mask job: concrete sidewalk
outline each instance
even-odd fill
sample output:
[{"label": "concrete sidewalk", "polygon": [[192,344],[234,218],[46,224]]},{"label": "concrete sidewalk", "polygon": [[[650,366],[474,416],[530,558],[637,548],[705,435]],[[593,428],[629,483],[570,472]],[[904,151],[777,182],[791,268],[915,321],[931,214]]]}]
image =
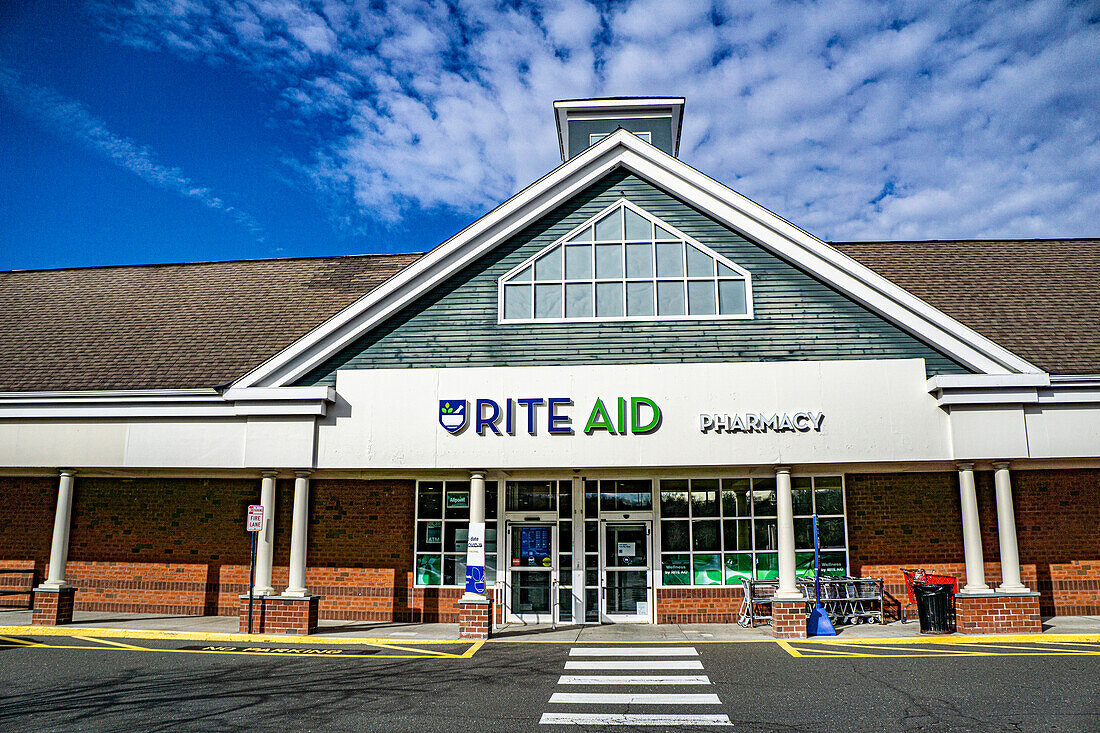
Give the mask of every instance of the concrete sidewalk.
[{"label": "concrete sidewalk", "polygon": [[[770,625],[747,630],[735,624],[636,624],[564,626],[509,624],[494,631],[494,639],[502,641],[557,643],[611,642],[658,642],[773,641]],[[72,625],[56,627],[32,627],[30,610],[0,610],[0,633],[29,635],[34,632],[60,634],[70,631],[74,634],[93,635],[97,632],[139,638],[142,633],[158,636],[258,639],[261,635],[238,635],[236,616],[185,616],[77,611]],[[262,634],[264,639],[329,641],[343,641],[388,639],[397,642],[458,641],[458,625],[441,623],[396,623],[330,620],[320,620],[317,634],[307,637]],[[863,624],[839,628],[838,637],[848,639],[919,638],[919,625],[912,621],[908,623]],[[1044,634],[1100,634],[1100,616],[1051,617],[1043,621]]]}]

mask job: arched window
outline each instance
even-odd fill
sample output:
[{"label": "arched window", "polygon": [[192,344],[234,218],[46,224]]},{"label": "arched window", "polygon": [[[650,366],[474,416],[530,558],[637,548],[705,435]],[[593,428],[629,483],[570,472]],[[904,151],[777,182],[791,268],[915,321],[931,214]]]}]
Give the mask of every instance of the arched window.
[{"label": "arched window", "polygon": [[751,277],[748,271],[622,198],[584,224],[503,275],[499,280],[500,322],[752,319]]}]

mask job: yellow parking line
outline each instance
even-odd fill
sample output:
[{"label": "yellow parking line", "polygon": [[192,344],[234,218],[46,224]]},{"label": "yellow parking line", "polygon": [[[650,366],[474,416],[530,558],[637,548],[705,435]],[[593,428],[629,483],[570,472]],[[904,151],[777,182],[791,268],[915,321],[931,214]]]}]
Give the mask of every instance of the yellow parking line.
[{"label": "yellow parking line", "polygon": [[784,640],[774,640],[776,644],[785,650],[789,654],[794,657],[801,657],[804,655],[796,649],[788,642]]},{"label": "yellow parking line", "polygon": [[383,659],[455,659],[470,658],[483,645],[484,641],[475,642],[461,655],[428,650],[408,649],[380,644],[370,645],[378,648],[412,652],[408,654],[340,653],[330,654],[328,648],[304,649],[300,648],[288,649],[252,647],[245,646],[237,648],[223,649],[212,648],[202,649],[149,648],[104,639],[90,638],[75,635],[70,638],[92,643],[91,645],[69,644],[50,644],[31,642],[0,636],[0,641],[7,641],[12,643],[0,643],[0,647],[19,648],[30,648],[113,651],[128,651],[156,653],[209,654],[224,654],[273,657],[278,656]]},{"label": "yellow parking line", "polygon": [[420,650],[408,648],[392,644],[373,643],[370,646],[398,651],[414,652],[418,654],[427,656],[450,657],[455,657],[459,655],[431,650]]},{"label": "yellow parking line", "polygon": [[72,638],[94,643],[109,645],[125,649],[147,651],[145,648],[106,639],[99,639],[81,636],[73,636]]},{"label": "yellow parking line", "polygon": [[471,658],[486,642],[485,640],[481,640],[476,642],[469,647],[462,655],[458,655],[458,658]]},{"label": "yellow parking line", "polygon": [[[898,649],[899,645],[893,644],[877,644],[861,643],[851,645],[856,648],[861,649],[877,649],[883,651],[907,651],[904,649]],[[964,649],[954,650],[944,650],[938,649],[926,650],[918,648],[912,651],[916,653],[931,653],[936,652],[954,655],[967,655],[972,653],[968,650]],[[830,644],[829,647],[838,646],[849,646],[849,643],[837,641]],[[854,650],[844,650],[848,652]]]},{"label": "yellow parking line", "polygon": [[0,640],[8,642],[10,643],[3,646],[39,646],[39,642],[28,641],[20,639],[3,636],[0,636]]}]

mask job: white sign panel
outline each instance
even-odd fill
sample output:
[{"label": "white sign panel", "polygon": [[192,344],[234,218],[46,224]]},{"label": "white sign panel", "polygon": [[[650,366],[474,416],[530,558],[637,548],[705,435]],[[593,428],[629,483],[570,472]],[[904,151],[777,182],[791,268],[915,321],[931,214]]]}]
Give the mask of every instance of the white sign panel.
[{"label": "white sign panel", "polygon": [[258,532],[262,530],[264,513],[262,505],[249,505],[247,515],[247,531],[252,532]]},{"label": "white sign panel", "polygon": [[848,361],[546,367],[353,370],[338,372],[337,390],[344,407],[335,410],[318,425],[318,468],[439,469],[726,466],[882,461],[951,460],[947,415],[927,392],[923,360]]},{"label": "white sign panel", "polygon": [[485,550],[484,546],[485,522],[470,522],[467,543],[465,589],[467,593],[480,594],[485,594]]}]

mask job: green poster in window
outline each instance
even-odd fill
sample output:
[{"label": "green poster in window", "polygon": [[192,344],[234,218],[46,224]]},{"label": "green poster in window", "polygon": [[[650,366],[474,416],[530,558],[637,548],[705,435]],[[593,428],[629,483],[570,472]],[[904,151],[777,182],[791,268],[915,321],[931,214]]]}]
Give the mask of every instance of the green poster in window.
[{"label": "green poster in window", "polygon": [[464,508],[469,508],[469,492],[465,491],[449,491],[446,495],[446,505],[447,509]]},{"label": "green poster in window", "polygon": [[421,555],[417,557],[416,583],[419,585],[440,585],[442,580],[441,567],[441,557],[434,555]]},{"label": "green poster in window", "polygon": [[[814,552],[798,552],[796,555],[796,573],[797,577],[808,578],[813,578],[815,573]],[[825,574],[825,569],[823,564],[822,569],[822,574]]]},{"label": "green poster in window", "polygon": [[759,580],[774,580],[778,578],[778,556],[776,553],[756,554],[756,578]]},{"label": "green poster in window", "polygon": [[664,555],[662,557],[663,585],[690,585],[690,579],[688,555]]},{"label": "green poster in window", "polygon": [[716,554],[702,554],[693,556],[694,581],[696,585],[722,585],[722,573],[721,556]]},{"label": "green poster in window", "polygon": [[841,552],[821,552],[820,557],[821,574],[824,576],[843,576],[847,575],[847,570],[845,557],[845,553]]},{"label": "green poster in window", "polygon": [[728,585],[736,585],[741,583],[745,579],[751,578],[752,574],[752,557],[751,553],[741,553],[737,554],[729,554],[725,555],[725,583]]}]

